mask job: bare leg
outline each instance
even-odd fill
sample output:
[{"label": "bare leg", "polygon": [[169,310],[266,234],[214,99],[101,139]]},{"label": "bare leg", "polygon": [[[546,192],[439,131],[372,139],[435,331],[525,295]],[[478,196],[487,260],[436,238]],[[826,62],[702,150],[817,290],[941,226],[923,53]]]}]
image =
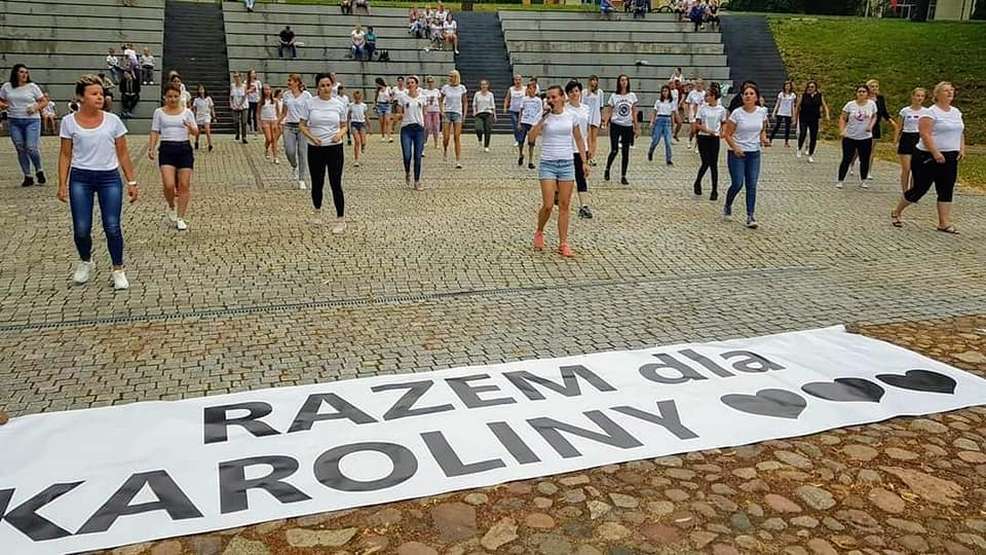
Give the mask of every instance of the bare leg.
[{"label": "bare leg", "polygon": [[177,171],[177,191],[176,195],[177,205],[177,209],[179,218],[184,218],[190,201],[190,184],[193,170],[186,168]]},{"label": "bare leg", "polygon": [[558,221],[559,243],[564,244],[568,243],[568,236],[570,216],[570,204],[574,182],[572,181],[558,181],[558,202],[559,212]]},{"label": "bare leg", "polygon": [[459,162],[461,159],[461,146],[462,120],[453,124],[454,142],[454,149],[456,161]]},{"label": "bare leg", "polygon": [[948,202],[937,202],[937,208],[939,220],[939,229],[945,229],[951,225],[950,216],[952,203]]},{"label": "bare leg", "polygon": [[543,233],[547,222],[550,218],[554,204],[554,197],[556,189],[556,180],[541,180],[540,184],[542,195],[542,204],[538,212],[537,231]]},{"label": "bare leg", "polygon": [[168,205],[169,209],[175,209],[175,202],[177,181],[176,170],[174,166],[161,166],[160,171],[162,179],[163,194]]},{"label": "bare leg", "polygon": [[446,120],[442,125],[443,147],[444,155],[447,159],[448,152],[448,148],[451,137],[451,131],[450,127],[452,124]]},{"label": "bare leg", "polygon": [[902,192],[906,192],[910,187],[911,159],[911,155],[900,155],[898,156],[901,169],[900,177],[900,181]]}]

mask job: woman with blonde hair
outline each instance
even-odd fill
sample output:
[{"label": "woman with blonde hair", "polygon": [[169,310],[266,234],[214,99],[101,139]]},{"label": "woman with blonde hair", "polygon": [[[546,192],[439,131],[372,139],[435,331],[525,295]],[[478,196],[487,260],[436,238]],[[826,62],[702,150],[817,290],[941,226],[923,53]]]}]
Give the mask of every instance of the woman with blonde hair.
[{"label": "woman with blonde hair", "polygon": [[925,109],[923,105],[927,97],[927,92],[924,88],[918,87],[913,90],[910,105],[901,109],[898,114],[897,133],[895,139],[898,157],[901,169],[900,180],[902,192],[906,192],[910,188],[911,168],[911,160],[915,147],[920,139],[919,132],[919,122],[921,115]]},{"label": "woman with blonde hair", "polygon": [[448,160],[448,150],[450,139],[454,139],[454,151],[456,162],[456,168],[462,168],[461,159],[461,137],[464,115],[467,111],[468,105],[467,90],[465,86],[461,84],[461,76],[457,70],[451,70],[448,75],[448,83],[442,86],[440,93],[440,107],[445,116],[445,121],[443,125],[443,137],[444,159]]},{"label": "woman with blonde hair", "polygon": [[965,156],[964,123],[962,113],[952,105],[955,94],[955,87],[950,82],[940,82],[933,90],[934,105],[922,111],[918,122],[919,136],[911,162],[913,184],[904,194],[891,214],[892,226],[902,227],[900,219],[901,213],[910,205],[919,201],[934,184],[937,193],[938,231],[951,234],[959,234],[950,218],[952,198],[958,171],[958,164]]},{"label": "woman with blonde hair", "polygon": [[260,118],[260,124],[265,140],[265,158],[275,164],[279,163],[277,151],[276,135],[277,123],[279,116],[279,107],[277,101],[273,96],[273,92],[269,84],[263,84],[261,91],[261,95],[258,102]]},{"label": "woman with blonde hair", "polygon": [[288,89],[283,95],[279,118],[279,124],[283,133],[285,154],[294,172],[292,177],[297,180],[300,190],[306,189],[305,177],[308,171],[307,158],[307,145],[305,139],[300,130],[300,120],[304,109],[312,95],[305,89],[300,75],[293,73],[288,76],[287,84]]}]

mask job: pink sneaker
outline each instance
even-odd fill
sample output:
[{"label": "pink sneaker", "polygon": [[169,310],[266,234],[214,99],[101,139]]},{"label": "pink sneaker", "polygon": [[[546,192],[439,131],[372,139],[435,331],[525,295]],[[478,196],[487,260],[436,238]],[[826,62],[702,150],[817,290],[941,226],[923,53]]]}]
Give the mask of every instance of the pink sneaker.
[{"label": "pink sneaker", "polygon": [[533,244],[534,249],[539,251],[544,249],[545,243],[544,236],[543,232],[536,231],[534,235]]},{"label": "pink sneaker", "polygon": [[567,243],[562,243],[558,249],[559,254],[565,257],[573,257],[574,255],[571,249]]}]

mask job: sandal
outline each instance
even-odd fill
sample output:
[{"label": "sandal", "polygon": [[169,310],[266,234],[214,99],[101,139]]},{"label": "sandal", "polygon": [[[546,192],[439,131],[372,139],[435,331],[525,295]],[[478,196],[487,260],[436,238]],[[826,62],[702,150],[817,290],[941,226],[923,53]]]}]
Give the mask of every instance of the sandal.
[{"label": "sandal", "polygon": [[957,235],[959,234],[958,230],[953,226],[955,225],[949,225],[943,228],[939,227],[938,226],[937,231],[945,233]]},{"label": "sandal", "polygon": [[898,228],[902,227],[902,223],[900,219],[900,214],[894,211],[892,211],[890,217],[891,215],[891,222],[894,227],[898,227]]}]

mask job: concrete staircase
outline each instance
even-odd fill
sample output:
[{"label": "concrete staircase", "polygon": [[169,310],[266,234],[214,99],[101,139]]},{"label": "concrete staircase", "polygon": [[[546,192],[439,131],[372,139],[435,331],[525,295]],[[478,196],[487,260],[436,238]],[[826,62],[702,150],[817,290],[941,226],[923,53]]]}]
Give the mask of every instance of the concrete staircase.
[{"label": "concrete staircase", "polygon": [[[496,98],[498,119],[494,126],[494,133],[512,133],[509,117],[501,111],[504,95],[512,83],[512,70],[498,17],[494,12],[458,12],[456,16],[460,32],[459,55],[455,55],[455,66],[461,75],[462,81],[469,91],[470,103],[474,93],[478,91],[480,80],[485,79],[490,82],[490,87]],[[474,128],[471,113],[466,119],[465,127],[470,130]]]},{"label": "concrete staircase", "polygon": [[738,92],[738,88],[744,80],[752,80],[757,83],[767,103],[769,109],[772,110],[779,92],[788,78],[784,64],[768,25],[766,17],[753,15],[730,15],[721,17],[721,32],[727,55],[734,92]]}]

